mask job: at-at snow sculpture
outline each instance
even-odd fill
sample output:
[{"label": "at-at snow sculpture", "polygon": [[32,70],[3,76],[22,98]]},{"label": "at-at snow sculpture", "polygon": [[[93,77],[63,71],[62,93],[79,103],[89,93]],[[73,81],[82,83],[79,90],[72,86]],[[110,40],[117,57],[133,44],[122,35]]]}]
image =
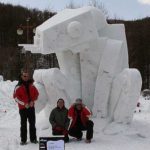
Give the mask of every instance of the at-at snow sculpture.
[{"label": "at-at snow sculpture", "polygon": [[129,69],[128,62],[128,55],[124,24],[107,24],[106,20],[101,11],[93,7],[84,7],[77,9],[66,9],[49,19],[41,25],[37,27],[33,45],[23,45],[25,49],[34,53],[40,53],[45,54],[56,53],[59,63],[60,69],[37,70],[34,74],[34,78],[36,82],[43,84],[49,101],[53,104],[57,99],[61,97],[67,100],[68,104],[71,104],[77,98],[82,98],[85,104],[89,106],[93,111],[94,115],[97,115],[101,117],[108,117],[112,120],[119,122],[129,123],[131,121],[134,110],[136,106],[136,103],[139,97],[142,83],[139,71],[135,69]]}]

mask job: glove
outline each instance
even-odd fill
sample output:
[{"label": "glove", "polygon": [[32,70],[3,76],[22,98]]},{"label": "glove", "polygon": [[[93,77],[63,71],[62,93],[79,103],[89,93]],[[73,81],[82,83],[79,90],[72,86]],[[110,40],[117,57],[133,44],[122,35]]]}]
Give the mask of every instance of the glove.
[{"label": "glove", "polygon": [[30,107],[33,107],[34,106],[34,102],[32,100],[29,104]]},{"label": "glove", "polygon": [[25,108],[28,109],[30,107],[29,104],[25,104]]},{"label": "glove", "polygon": [[68,130],[64,129],[63,134],[64,136],[68,135]]},{"label": "glove", "polygon": [[56,126],[54,129],[58,131],[62,131],[64,129],[62,127]]}]

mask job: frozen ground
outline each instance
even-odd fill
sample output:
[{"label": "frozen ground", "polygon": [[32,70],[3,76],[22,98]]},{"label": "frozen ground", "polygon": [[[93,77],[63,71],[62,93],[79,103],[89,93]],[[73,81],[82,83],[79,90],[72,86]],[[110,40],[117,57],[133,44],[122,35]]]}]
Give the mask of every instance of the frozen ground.
[{"label": "frozen ground", "polygon": [[[113,123],[108,126],[106,120],[101,119],[97,118],[92,118],[95,124],[94,129],[94,137],[91,144],[86,144],[83,139],[80,143],[73,140],[69,143],[65,145],[66,150],[83,150],[88,148],[88,150],[138,150],[149,149],[150,145],[150,101],[140,98],[141,106],[141,113],[135,113],[133,123],[130,125],[125,125],[117,124]],[[6,82],[0,81],[0,150],[37,150],[39,149],[38,145],[32,144],[29,141],[28,144],[24,146],[19,146],[20,140],[19,134],[20,122],[19,115],[17,106],[12,98],[12,95],[16,82],[12,82],[8,81]],[[37,137],[43,136],[47,136],[45,137],[51,136],[51,128],[49,124],[47,124],[45,120],[48,120],[48,118],[45,118],[43,111],[37,115]]]}]

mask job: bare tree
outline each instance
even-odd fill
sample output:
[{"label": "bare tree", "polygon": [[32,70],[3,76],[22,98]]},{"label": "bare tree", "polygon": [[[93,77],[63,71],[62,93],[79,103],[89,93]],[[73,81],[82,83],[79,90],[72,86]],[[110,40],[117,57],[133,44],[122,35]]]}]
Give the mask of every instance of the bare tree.
[{"label": "bare tree", "polygon": [[67,7],[65,8],[68,8],[73,9],[83,7],[80,5],[75,4],[73,0],[70,0],[69,4],[65,6]]},{"label": "bare tree", "polygon": [[[101,10],[106,17],[107,19],[108,17],[108,12],[104,4],[98,0],[89,0],[88,6],[92,6],[97,8]],[[78,5],[72,0],[70,0],[69,4],[65,6],[67,7],[65,8],[69,8],[73,9],[82,7],[84,5]]]},{"label": "bare tree", "polygon": [[105,3],[103,3],[98,0],[90,0],[89,2],[89,6],[92,6],[97,8],[101,10],[106,17],[106,18],[110,17],[108,15],[108,12],[104,4]]}]

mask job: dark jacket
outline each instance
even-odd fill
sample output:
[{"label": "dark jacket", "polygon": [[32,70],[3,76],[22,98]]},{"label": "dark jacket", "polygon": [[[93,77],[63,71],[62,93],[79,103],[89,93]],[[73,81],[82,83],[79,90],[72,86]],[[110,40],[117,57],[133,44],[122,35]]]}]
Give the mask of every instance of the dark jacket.
[{"label": "dark jacket", "polygon": [[65,129],[68,129],[70,120],[69,121],[68,114],[68,109],[64,107],[61,109],[59,107],[55,107],[57,108],[54,108],[51,112],[49,119],[49,120],[51,124],[53,129],[56,127],[61,127]]}]

